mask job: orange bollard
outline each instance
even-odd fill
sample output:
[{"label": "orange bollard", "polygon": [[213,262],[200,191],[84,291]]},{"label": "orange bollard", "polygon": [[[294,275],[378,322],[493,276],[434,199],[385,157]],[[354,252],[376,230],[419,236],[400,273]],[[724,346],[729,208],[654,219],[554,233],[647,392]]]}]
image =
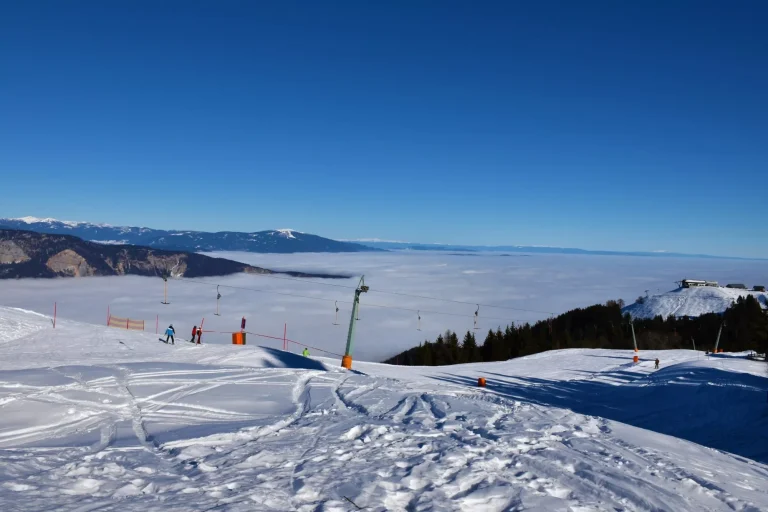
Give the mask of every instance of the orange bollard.
[{"label": "orange bollard", "polygon": [[633,362],[635,363],[639,363],[639,356],[635,355],[633,358]]},{"label": "orange bollard", "polygon": [[350,355],[344,355],[342,359],[342,367],[347,368],[345,369],[351,370],[352,368],[352,359]]},{"label": "orange bollard", "polygon": [[486,379],[482,377],[480,377],[479,379],[478,377],[477,386],[480,387],[486,387]]}]

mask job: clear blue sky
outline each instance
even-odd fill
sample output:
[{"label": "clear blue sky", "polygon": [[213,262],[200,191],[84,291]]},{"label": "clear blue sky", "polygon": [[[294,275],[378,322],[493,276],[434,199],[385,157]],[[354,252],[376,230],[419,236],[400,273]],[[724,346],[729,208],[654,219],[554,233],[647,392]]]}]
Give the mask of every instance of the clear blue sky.
[{"label": "clear blue sky", "polygon": [[768,242],[768,2],[756,1],[560,2],[414,2],[52,1],[4,2],[0,12],[0,216],[31,215],[154,227],[211,230],[253,230],[288,227],[336,238],[374,237],[422,242],[555,245],[595,249],[658,250],[766,257]]}]

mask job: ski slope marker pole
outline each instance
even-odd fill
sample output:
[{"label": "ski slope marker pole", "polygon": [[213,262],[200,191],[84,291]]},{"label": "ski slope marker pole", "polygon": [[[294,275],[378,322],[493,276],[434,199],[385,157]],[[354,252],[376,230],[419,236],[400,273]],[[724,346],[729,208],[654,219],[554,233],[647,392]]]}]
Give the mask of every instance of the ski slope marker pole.
[{"label": "ski slope marker pole", "polygon": [[285,323],[284,326],[284,335],[283,342],[284,340],[283,350],[286,351],[287,349],[287,323]]},{"label": "ski slope marker pole", "polygon": [[54,310],[53,325],[54,330],[56,325],[57,308],[57,304],[58,303],[54,302]]}]

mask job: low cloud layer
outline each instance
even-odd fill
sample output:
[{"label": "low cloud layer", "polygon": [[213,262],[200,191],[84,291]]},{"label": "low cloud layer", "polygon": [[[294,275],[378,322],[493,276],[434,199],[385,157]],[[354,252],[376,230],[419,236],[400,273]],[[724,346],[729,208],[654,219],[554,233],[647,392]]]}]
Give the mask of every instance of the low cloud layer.
[{"label": "low cloud layer", "polygon": [[[378,361],[451,328],[461,333],[473,328],[474,303],[489,304],[558,314],[566,310],[620,298],[630,303],[647,289],[651,295],[675,288],[674,281],[689,278],[768,285],[768,269],[764,262],[714,259],[621,257],[581,255],[458,255],[429,253],[291,254],[213,253],[218,256],[273,269],[363,274],[372,291],[363,295],[354,350],[355,359]],[[163,305],[163,280],[131,276],[70,279],[0,281],[0,303],[51,314],[56,300],[60,317],[105,325],[108,304],[113,315],[145,320],[147,330],[154,331],[156,319],[161,332],[172,321],[181,337],[188,337],[192,327],[205,318],[205,330],[228,331],[239,329],[241,316],[247,316],[248,330],[282,338],[285,323],[289,338],[339,354],[344,351],[354,287],[360,279],[291,281],[250,275],[200,279],[209,285],[182,279],[169,281],[169,305]],[[545,318],[547,314],[480,306],[478,335],[481,343],[488,328]],[[433,297],[472,303],[467,305],[379,293],[385,291]],[[205,333],[204,343],[230,343],[228,334]],[[417,312],[374,307],[370,305],[421,310],[421,331],[417,331]],[[252,338],[249,342],[278,348],[283,342]],[[216,284],[221,284],[221,316],[216,316]],[[339,300],[339,325],[335,326],[334,300]],[[324,286],[320,282],[350,287]],[[225,286],[259,289],[254,291]]]}]

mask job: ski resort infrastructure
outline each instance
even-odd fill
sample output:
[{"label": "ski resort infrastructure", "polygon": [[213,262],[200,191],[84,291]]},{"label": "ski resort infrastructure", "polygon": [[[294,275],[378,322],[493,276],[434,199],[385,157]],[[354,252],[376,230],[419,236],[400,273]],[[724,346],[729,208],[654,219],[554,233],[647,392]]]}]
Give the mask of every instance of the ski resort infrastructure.
[{"label": "ski resort infrastructure", "polygon": [[[683,317],[697,317],[706,313],[716,313],[721,314],[740,297],[751,295],[757,299],[763,308],[768,308],[768,292],[752,290],[722,287],[716,285],[714,286],[681,287],[668,292],[642,297],[642,300],[626,306],[623,311],[635,318],[652,318],[658,316],[665,318],[670,316]],[[760,285],[755,288],[762,288]]]},{"label": "ski resort infrastructure", "polygon": [[[632,351],[558,350],[505,362],[436,367],[400,367],[356,361],[354,372],[340,368],[338,359],[308,357],[258,346],[163,344],[153,334],[57,319],[33,311],[0,307],[0,509],[12,511],[52,510],[483,510],[763,510],[768,508],[768,444],[765,439],[767,382],[764,362],[749,361],[741,353],[709,356],[691,350],[642,352],[639,364],[632,364]],[[475,386],[480,376],[487,380],[487,388]],[[661,358],[661,369],[653,371],[653,359]]]}]

